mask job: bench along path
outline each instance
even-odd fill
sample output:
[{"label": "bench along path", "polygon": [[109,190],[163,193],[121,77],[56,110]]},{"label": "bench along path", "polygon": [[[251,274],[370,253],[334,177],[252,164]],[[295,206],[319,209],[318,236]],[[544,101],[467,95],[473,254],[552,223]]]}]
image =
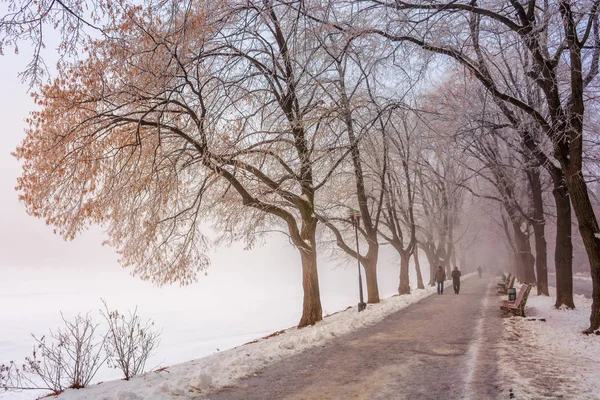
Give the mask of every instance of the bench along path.
[{"label": "bench along path", "polygon": [[462,281],[460,295],[455,295],[450,285],[442,296],[434,294],[420,302],[389,316],[379,323],[334,340],[324,346],[311,349],[277,363],[263,370],[256,376],[240,380],[236,386],[206,395],[207,400],[321,399],[475,399],[508,398],[507,388],[498,387],[496,346],[502,336],[502,325],[495,286],[497,280],[479,279],[475,277]]}]

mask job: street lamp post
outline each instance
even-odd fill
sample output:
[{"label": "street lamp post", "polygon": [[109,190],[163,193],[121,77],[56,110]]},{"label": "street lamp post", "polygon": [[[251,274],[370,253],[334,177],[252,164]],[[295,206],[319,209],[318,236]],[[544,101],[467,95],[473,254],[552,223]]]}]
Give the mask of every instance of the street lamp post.
[{"label": "street lamp post", "polygon": [[359,293],[360,301],[358,305],[358,311],[360,312],[366,309],[366,303],[364,302],[363,293],[362,279],[361,270],[360,256],[358,234],[358,228],[360,221],[360,211],[352,209],[348,209],[348,215],[352,223],[353,227],[355,231],[356,247],[358,266],[359,289]]}]

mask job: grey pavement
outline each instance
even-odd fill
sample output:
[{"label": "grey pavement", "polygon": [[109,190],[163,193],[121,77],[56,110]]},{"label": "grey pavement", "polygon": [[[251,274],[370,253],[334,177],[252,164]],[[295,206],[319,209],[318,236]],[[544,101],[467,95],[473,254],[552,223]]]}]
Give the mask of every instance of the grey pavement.
[{"label": "grey pavement", "polygon": [[499,297],[495,295],[495,279],[480,279],[475,277],[463,280],[460,295],[455,295],[449,286],[443,295],[434,295],[389,316],[380,322],[334,340],[323,346],[310,349],[265,368],[255,376],[243,379],[234,386],[206,395],[209,400],[231,400],[370,399],[481,399],[508,398],[507,391],[498,384],[497,357],[496,347],[501,340],[502,322],[498,306]]}]

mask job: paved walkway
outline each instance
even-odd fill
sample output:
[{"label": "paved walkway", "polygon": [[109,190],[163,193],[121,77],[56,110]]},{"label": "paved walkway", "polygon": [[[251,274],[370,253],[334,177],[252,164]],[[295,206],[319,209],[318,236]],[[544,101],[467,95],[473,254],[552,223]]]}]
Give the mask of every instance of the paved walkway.
[{"label": "paved walkway", "polygon": [[[460,295],[455,295],[450,285],[443,295],[434,295],[416,304],[389,316],[379,323],[334,340],[325,346],[311,349],[277,363],[261,371],[257,376],[243,379],[234,387],[224,389],[206,396],[209,400],[241,400],[362,399],[366,400],[385,399],[491,399],[500,397],[504,388],[497,387],[497,365],[496,344],[500,342],[502,324],[495,294],[495,280],[472,278],[463,281]],[[509,398],[505,390],[501,398]]]}]

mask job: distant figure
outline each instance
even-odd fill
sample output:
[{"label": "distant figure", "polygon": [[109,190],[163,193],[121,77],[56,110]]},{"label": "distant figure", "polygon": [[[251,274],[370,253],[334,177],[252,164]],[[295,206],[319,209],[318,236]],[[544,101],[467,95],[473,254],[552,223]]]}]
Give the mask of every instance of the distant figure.
[{"label": "distant figure", "polygon": [[459,294],[460,288],[460,281],[461,273],[458,268],[459,267],[454,267],[454,268],[451,274],[453,282],[453,286],[454,288],[455,294]]},{"label": "distant figure", "polygon": [[482,271],[483,271],[481,266],[478,266],[478,269],[477,269],[479,277],[480,279],[482,276]]},{"label": "distant figure", "polygon": [[439,266],[437,272],[436,270],[435,279],[437,283],[437,292],[439,295],[443,294],[444,284],[445,279],[446,281],[446,274],[442,266]]}]

